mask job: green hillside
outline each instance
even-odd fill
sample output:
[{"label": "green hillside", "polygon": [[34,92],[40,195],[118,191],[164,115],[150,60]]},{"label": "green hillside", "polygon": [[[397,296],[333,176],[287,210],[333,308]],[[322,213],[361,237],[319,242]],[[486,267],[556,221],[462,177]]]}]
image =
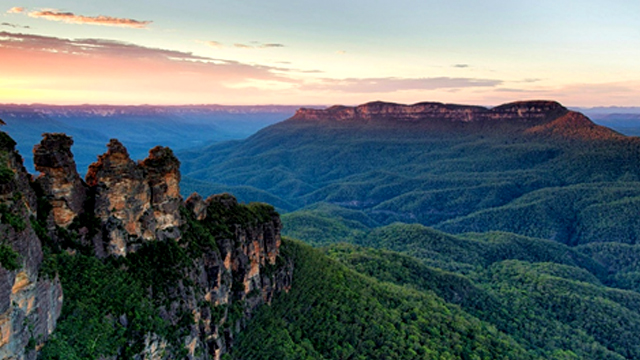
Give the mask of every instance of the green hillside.
[{"label": "green hillside", "polygon": [[492,326],[469,315],[457,306],[449,304],[432,293],[423,292],[366,277],[322,255],[319,251],[301,243],[289,240],[284,243],[283,250],[295,262],[294,279],[290,292],[276,298],[271,306],[265,306],[240,336],[238,343],[230,355],[237,359],[412,359],[532,359],[537,357],[527,352],[508,336],[499,332]]},{"label": "green hillside", "polygon": [[571,353],[580,359],[638,358],[638,337],[634,335],[640,325],[638,308],[639,294],[603,286],[598,279],[586,270],[573,266],[549,262],[531,262],[515,260],[498,261],[489,266],[480,268],[466,275],[457,274],[428,266],[414,258],[388,251],[343,245],[326,248],[327,254],[352,268],[380,280],[413,287],[420,291],[434,293],[449,303],[454,303],[470,314],[493,325],[499,330],[505,332],[526,348],[546,358],[552,358],[560,353],[568,358]]},{"label": "green hillside", "polygon": [[[294,240],[285,240],[282,249],[296,263],[291,291],[279,295],[270,306],[263,307],[241,335],[231,355],[233,359],[474,359],[634,359],[640,357],[640,340],[636,335],[640,329],[640,294],[605,286],[581,261],[589,262],[586,256],[575,253],[555,261],[549,255],[562,249],[544,251],[544,246],[532,251],[528,261],[518,260],[518,251],[503,256],[506,260],[468,255],[479,251],[467,242],[458,249],[466,249],[470,267],[461,271],[446,271],[413,257],[390,251],[340,244],[317,250]],[[485,236],[476,242],[502,243],[507,234]],[[571,255],[580,258],[571,265]]]}]

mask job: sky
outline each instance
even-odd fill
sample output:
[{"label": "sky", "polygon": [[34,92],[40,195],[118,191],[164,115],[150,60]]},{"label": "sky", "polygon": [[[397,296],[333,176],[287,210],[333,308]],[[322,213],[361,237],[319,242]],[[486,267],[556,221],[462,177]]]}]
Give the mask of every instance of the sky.
[{"label": "sky", "polygon": [[409,104],[424,101],[493,106],[512,101],[538,99],[557,100],[568,106],[640,106],[640,0],[482,0],[396,0],[392,1],[370,0],[269,0],[112,0],[108,1],[34,0],[0,1],[0,103],[97,104],[217,104],[352,105],[379,100]]}]

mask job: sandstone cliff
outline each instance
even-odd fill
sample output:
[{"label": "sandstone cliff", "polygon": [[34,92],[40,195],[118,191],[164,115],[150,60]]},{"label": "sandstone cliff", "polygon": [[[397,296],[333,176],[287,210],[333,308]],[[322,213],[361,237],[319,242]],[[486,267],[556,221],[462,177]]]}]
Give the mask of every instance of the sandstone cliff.
[{"label": "sandstone cliff", "polygon": [[409,105],[382,102],[378,101],[364,104],[355,107],[335,106],[325,109],[299,109],[292,118],[296,120],[320,120],[349,121],[358,120],[370,122],[391,119],[397,122],[405,122],[443,120],[454,122],[476,122],[490,120],[516,120],[520,121],[535,120],[548,120],[564,114],[569,111],[557,102],[549,101],[527,101],[510,103],[489,109],[485,107],[447,104],[432,102],[425,102]]},{"label": "sandstone cliff", "polygon": [[[64,134],[44,134],[42,142],[33,149],[36,169],[41,172],[32,185],[16,154],[8,150],[4,160],[11,172],[10,181],[0,184],[0,201],[5,205],[0,230],[4,230],[1,244],[9,244],[23,263],[14,271],[12,264],[4,264],[0,270],[0,305],[1,319],[0,358],[32,359],[54,328],[61,309],[62,294],[59,280],[42,279],[37,273],[43,258],[41,243],[46,242],[51,259],[86,256],[100,258],[136,282],[142,283],[159,325],[149,329],[137,329],[132,332],[144,336],[128,339],[128,345],[101,355],[105,359],[131,356],[141,359],[187,358],[192,359],[219,359],[232,346],[235,336],[246,324],[256,307],[269,302],[278,291],[288,290],[291,282],[291,265],[279,255],[281,222],[273,207],[265,204],[241,205],[229,194],[213,196],[205,200],[195,194],[183,203],[179,189],[179,162],[168,148],[154,147],[144,161],[134,162],[123,145],[116,140],[111,140],[105,153],[89,168],[85,182],[80,178],[70,148],[74,141]],[[103,320],[129,334],[128,326],[136,326],[135,313],[108,313]],[[75,275],[61,267],[62,284],[73,280]],[[54,334],[56,344],[64,343],[66,337]],[[39,229],[38,237],[31,227],[29,215]],[[25,225],[12,225],[17,215]]]},{"label": "sandstone cliff", "polygon": [[[21,158],[14,149],[15,143],[4,133],[0,133],[0,355],[0,359],[35,359],[37,349],[41,348],[55,327],[62,305],[62,291],[58,277],[50,278],[40,272],[43,260],[43,252],[41,242],[33,228],[29,217],[35,215],[37,205],[36,195],[30,184],[30,177],[23,166]],[[57,215],[60,220],[65,219],[69,205],[56,202],[60,206]],[[62,199],[66,190],[59,189],[56,193],[57,199]]]},{"label": "sandstone cliff", "polygon": [[179,193],[179,163],[169,148],[157,147],[151,150],[149,157],[142,162],[136,163],[131,160],[125,147],[116,140],[110,140],[107,152],[99,157],[97,162],[91,164],[86,176],[86,180],[94,195],[94,215],[100,218],[103,228],[103,236],[106,248],[98,250],[114,255],[122,256],[133,250],[141,244],[140,240],[144,241],[174,239],[179,238],[179,227],[181,223],[179,212],[181,201]]}]

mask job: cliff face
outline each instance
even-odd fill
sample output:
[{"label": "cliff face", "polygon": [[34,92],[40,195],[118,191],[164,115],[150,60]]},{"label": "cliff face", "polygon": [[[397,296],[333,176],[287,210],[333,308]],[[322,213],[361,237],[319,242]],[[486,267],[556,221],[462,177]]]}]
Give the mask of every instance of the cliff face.
[{"label": "cliff face", "polygon": [[[61,309],[62,296],[60,281],[38,278],[38,270],[43,257],[41,243],[47,237],[52,247],[50,251],[103,258],[123,264],[119,271],[129,272],[133,280],[150,282],[145,288],[163,327],[174,330],[157,333],[145,331],[144,343],[135,357],[142,359],[188,358],[193,359],[219,359],[232,345],[235,337],[259,305],[270,302],[277,291],[288,290],[291,282],[291,264],[279,256],[281,222],[273,207],[263,204],[241,205],[230,195],[213,196],[205,200],[195,194],[183,203],[179,189],[179,162],[169,148],[157,147],[151,150],[148,159],[135,163],[118,140],[111,140],[105,153],[87,170],[86,182],[79,178],[70,148],[73,142],[65,134],[45,134],[41,143],[34,148],[36,168],[41,172],[35,182],[39,198],[29,184],[29,177],[15,155],[7,156],[7,163],[15,179],[0,186],[0,201],[11,205],[10,211],[20,216],[26,226],[15,230],[3,212],[1,228],[6,230],[1,242],[11,245],[25,262],[17,271],[5,263],[0,270],[0,306],[1,320],[0,358],[11,357],[30,359],[36,354],[33,345],[39,348],[54,328]],[[126,328],[132,325],[125,314],[110,314],[104,321],[114,321],[114,325]],[[41,229],[40,240],[31,227],[28,215],[33,215]],[[73,281],[74,274],[61,274],[68,277]]]},{"label": "cliff face", "polygon": [[[41,242],[31,224],[30,216],[34,215],[37,207],[36,194],[29,184],[30,177],[23,166],[21,157],[14,150],[15,143],[4,133],[0,133],[0,277],[0,359],[35,359],[37,349],[41,348],[55,327],[62,308],[62,290],[58,278],[49,278],[40,273],[43,257]],[[57,218],[64,222],[70,205],[62,201],[68,194],[68,187],[55,192],[58,207]]]},{"label": "cliff face", "polygon": [[558,103],[550,101],[528,101],[506,104],[490,109],[478,106],[468,106],[426,102],[408,105],[380,102],[367,103],[356,107],[334,106],[324,110],[312,109],[299,109],[291,119],[298,120],[360,121],[368,122],[390,120],[398,122],[414,122],[440,120],[455,122],[474,122],[504,120],[509,121],[515,120],[536,121],[546,121],[564,114],[569,111]]},{"label": "cliff face", "polygon": [[[193,313],[195,323],[200,325],[193,328],[186,342],[190,357],[196,358],[196,348],[205,349],[215,360],[228,351],[234,340],[235,334],[244,327],[256,307],[264,303],[270,303],[276,293],[280,291],[288,291],[291,285],[292,264],[288,263],[279,257],[280,233],[282,226],[278,214],[268,205],[253,205],[249,207],[238,204],[235,198],[227,194],[210,196],[206,201],[198,200],[205,210],[200,220],[196,220],[198,213],[190,213],[187,227],[224,228],[221,235],[216,242],[216,247],[205,250],[203,256],[198,258],[188,272],[188,276],[196,285],[183,291],[182,300],[189,299],[182,308]],[[191,231],[184,236],[198,236]],[[226,309],[222,314],[214,309]],[[187,203],[193,204],[194,195]]]}]

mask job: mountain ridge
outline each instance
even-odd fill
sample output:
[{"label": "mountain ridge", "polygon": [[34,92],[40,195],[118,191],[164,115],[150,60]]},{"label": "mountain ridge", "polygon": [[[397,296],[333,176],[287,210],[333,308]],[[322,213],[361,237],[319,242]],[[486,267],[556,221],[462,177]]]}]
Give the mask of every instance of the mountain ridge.
[{"label": "mountain ridge", "polygon": [[517,101],[490,108],[470,105],[448,104],[436,102],[421,102],[410,105],[379,101],[375,101],[352,107],[338,105],[323,109],[300,108],[291,119],[300,120],[334,120],[338,121],[353,120],[359,120],[372,121],[378,118],[395,117],[401,120],[423,120],[444,119],[453,121],[468,122],[487,120],[515,119],[514,118],[533,120],[544,120],[558,114],[563,114],[570,111],[558,102],[543,100],[534,100],[530,101]]}]

